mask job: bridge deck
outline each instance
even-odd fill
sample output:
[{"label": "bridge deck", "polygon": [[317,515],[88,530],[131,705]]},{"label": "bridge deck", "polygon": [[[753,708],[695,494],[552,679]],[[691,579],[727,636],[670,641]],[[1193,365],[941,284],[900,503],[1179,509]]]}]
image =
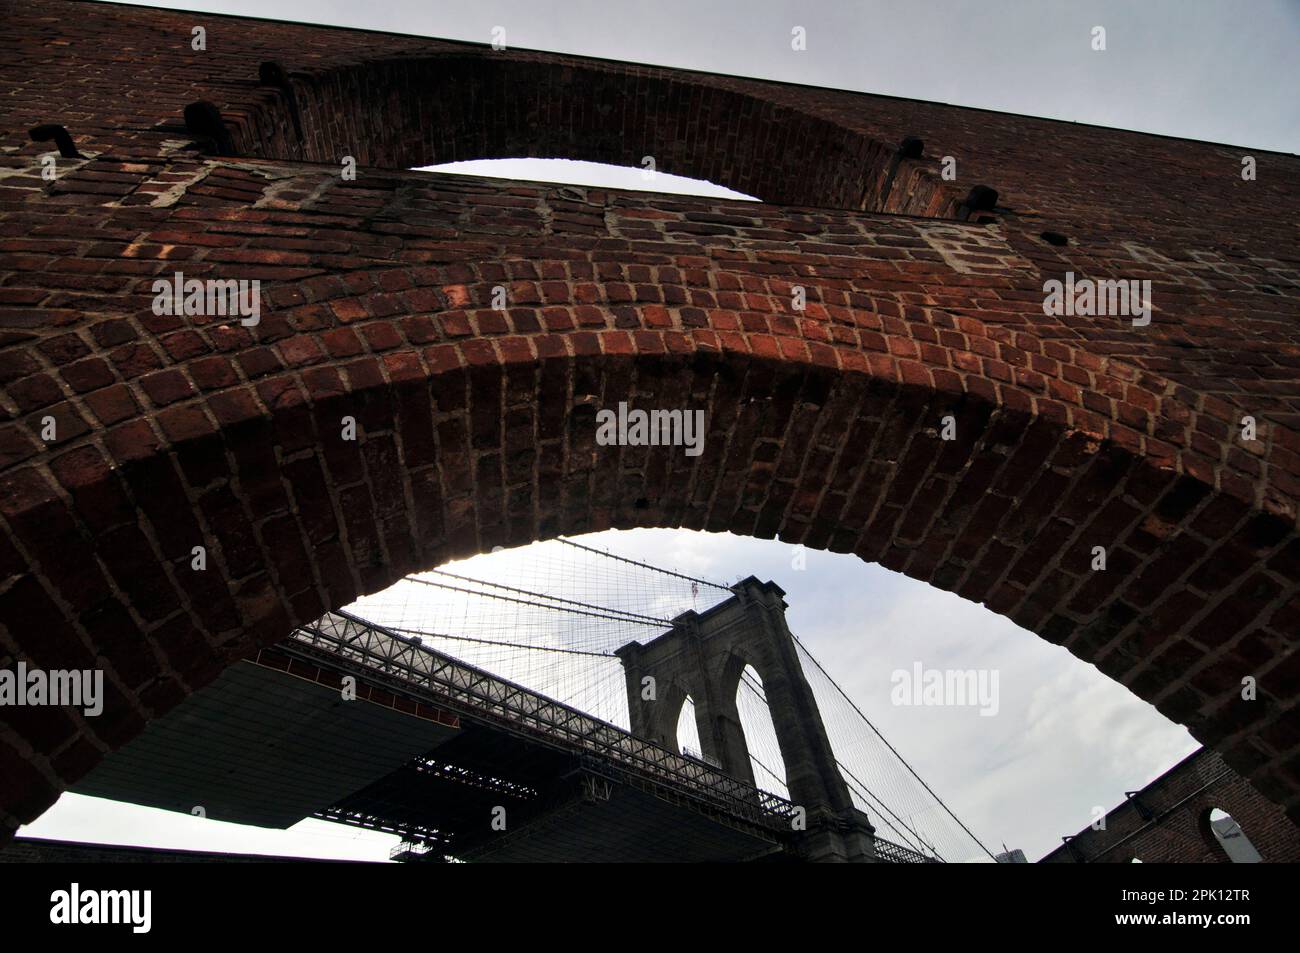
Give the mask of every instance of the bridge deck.
[{"label": "bridge deck", "polygon": [[[280,828],[312,816],[400,834],[415,844],[486,860],[519,859],[739,859],[780,849],[794,805],[572,708],[344,613],[331,613],[250,661],[236,665],[106,760],[75,788],[76,792],[189,813],[199,806],[209,818]],[[347,674],[356,677],[359,701],[344,701],[338,689]],[[507,832],[491,829],[492,808],[507,809]],[[593,782],[606,794],[593,801]]]},{"label": "bridge deck", "polygon": [[595,762],[611,777],[666,790],[671,796],[704,810],[725,814],[731,821],[778,833],[788,832],[797,809],[789,801],[731,777],[700,761],[681,756],[616,726],[396,634],[343,612],[332,612],[308,627],[301,628],[277,647],[292,656],[334,666],[369,680],[377,679],[395,690],[406,692],[472,721]]},{"label": "bridge deck", "polygon": [[[577,710],[346,613],[334,611],[248,662],[233,667],[91,773],[76,791],[185,812],[202,805],[208,817],[283,828],[309,815],[402,835],[401,859],[433,859],[448,855],[474,860],[740,860],[784,853],[791,842],[795,805],[694,759],[686,758]],[[356,678],[358,701],[344,701],[338,689],[347,675]],[[882,860],[911,862],[910,852],[883,843]],[[495,808],[505,808],[505,830],[492,826]]]},{"label": "bridge deck", "polygon": [[210,819],[284,829],[433,748],[456,733],[455,727],[378,705],[343,701],[338,691],[246,661],[226,669],[207,688],[191,695],[167,716],[149,724],[141,734],[105,760],[72,788],[73,792],[192,814],[197,807]]}]

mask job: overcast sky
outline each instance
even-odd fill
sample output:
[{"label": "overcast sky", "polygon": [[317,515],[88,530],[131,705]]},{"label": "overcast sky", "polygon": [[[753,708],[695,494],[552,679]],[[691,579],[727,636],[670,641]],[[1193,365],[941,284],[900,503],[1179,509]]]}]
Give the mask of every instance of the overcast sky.
[{"label": "overcast sky", "polygon": [[[880,93],[1289,152],[1300,152],[1300,84],[1295,53],[1300,47],[1300,3],[1270,0],[1241,3],[1163,0],[1141,2],[797,2],[498,2],[228,0],[154,5],[489,42],[493,26],[505,26],[509,45]],[[791,627],[927,780],[991,847],[1021,847],[1034,860],[1089,822],[1094,806],[1110,808],[1197,747],[1188,734],[1091,667],[982,608],[852,557],[810,552],[805,570],[792,569],[790,547],[771,542],[674,531],[601,534],[602,545],[631,556],[728,581],[748,573],[775,580],[786,589]],[[310,821],[289,832],[267,832],[68,795],[25,833],[42,836],[216,849],[380,858],[393,839]],[[1000,672],[1000,711],[986,718],[973,707],[903,707],[890,704],[891,673],[920,661],[928,668],[986,668]],[[809,50],[794,54],[789,43],[792,26],[806,27]],[[1107,51],[1090,50],[1090,30],[1106,27]],[[508,175],[548,175],[540,165],[506,167]],[[490,575],[494,557],[484,556],[471,569]],[[601,172],[595,184],[636,182]]]}]

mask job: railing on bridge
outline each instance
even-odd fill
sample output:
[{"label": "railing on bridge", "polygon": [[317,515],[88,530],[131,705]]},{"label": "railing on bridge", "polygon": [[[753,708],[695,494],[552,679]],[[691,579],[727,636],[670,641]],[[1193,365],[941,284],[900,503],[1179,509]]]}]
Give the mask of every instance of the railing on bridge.
[{"label": "railing on bridge", "polygon": [[[583,766],[594,774],[616,774],[618,780],[652,786],[659,792],[686,797],[735,818],[779,834],[790,832],[797,807],[787,800],[729,776],[702,760],[681,755],[639,738],[618,727],[424,646],[418,638],[403,636],[345,612],[335,611],[296,631],[279,647],[289,654],[351,670],[372,681],[377,680],[478,721],[490,723],[580,756]],[[878,837],[875,846],[881,861],[892,863],[928,863],[940,861]],[[406,859],[446,846],[405,840],[393,850]]]},{"label": "railing on bridge", "polygon": [[389,859],[394,861],[403,862],[419,861],[434,852],[447,849],[443,845],[420,841],[403,839],[389,851]]},{"label": "railing on bridge", "polygon": [[685,795],[729,816],[777,833],[790,832],[797,809],[791,802],[718,771],[706,763],[679,755],[622,729],[422,645],[417,638],[407,638],[344,612],[336,611],[296,630],[280,647],[291,654],[352,669],[370,680],[378,679],[462,715],[525,735],[539,742],[582,756],[585,762],[598,773],[619,772],[621,780],[651,784],[678,796]]},{"label": "railing on bridge", "polygon": [[879,837],[875,837],[874,841],[877,857],[881,862],[910,864],[917,863],[940,863],[943,862],[934,857],[924,855],[915,851]]}]

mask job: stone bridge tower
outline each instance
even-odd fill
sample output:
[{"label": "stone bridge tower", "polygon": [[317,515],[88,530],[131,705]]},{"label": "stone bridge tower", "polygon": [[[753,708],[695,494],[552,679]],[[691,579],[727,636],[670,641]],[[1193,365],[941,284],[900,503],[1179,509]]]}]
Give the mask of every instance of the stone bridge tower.
[{"label": "stone bridge tower", "polygon": [[[703,755],[731,776],[753,783],[754,777],[736,702],[739,683],[746,664],[753,667],[762,680],[784,764],[790,799],[806,811],[807,831],[799,840],[800,851],[811,861],[869,861],[875,859],[874,830],[866,815],[855,807],[837,764],[813,693],[804,675],[792,635],[785,621],[784,591],[777,585],[750,576],[732,587],[735,596],[701,614],[691,610],[674,618],[674,628],[644,645],[634,641],[616,651],[625,669],[632,732],[676,751],[679,714],[688,696],[693,700]],[[654,693],[647,691],[645,678],[653,678]]]}]

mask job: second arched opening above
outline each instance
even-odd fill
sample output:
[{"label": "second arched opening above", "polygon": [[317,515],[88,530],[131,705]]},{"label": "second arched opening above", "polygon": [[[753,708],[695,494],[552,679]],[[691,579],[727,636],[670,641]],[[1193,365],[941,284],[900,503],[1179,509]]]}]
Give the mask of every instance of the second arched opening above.
[{"label": "second arched opening above", "polygon": [[965,193],[942,179],[935,161],[923,158],[923,143],[899,129],[898,141],[882,141],[826,117],[754,95],[742,80],[681,74],[646,67],[639,75],[539,54],[458,52],[301,69],[281,63],[265,64],[253,114],[233,127],[228,148],[239,155],[338,164],[350,156],[358,166],[400,169],[479,159],[522,158],[570,159],[633,167],[709,181],[774,204],[890,212],[939,218],[966,218]]}]

